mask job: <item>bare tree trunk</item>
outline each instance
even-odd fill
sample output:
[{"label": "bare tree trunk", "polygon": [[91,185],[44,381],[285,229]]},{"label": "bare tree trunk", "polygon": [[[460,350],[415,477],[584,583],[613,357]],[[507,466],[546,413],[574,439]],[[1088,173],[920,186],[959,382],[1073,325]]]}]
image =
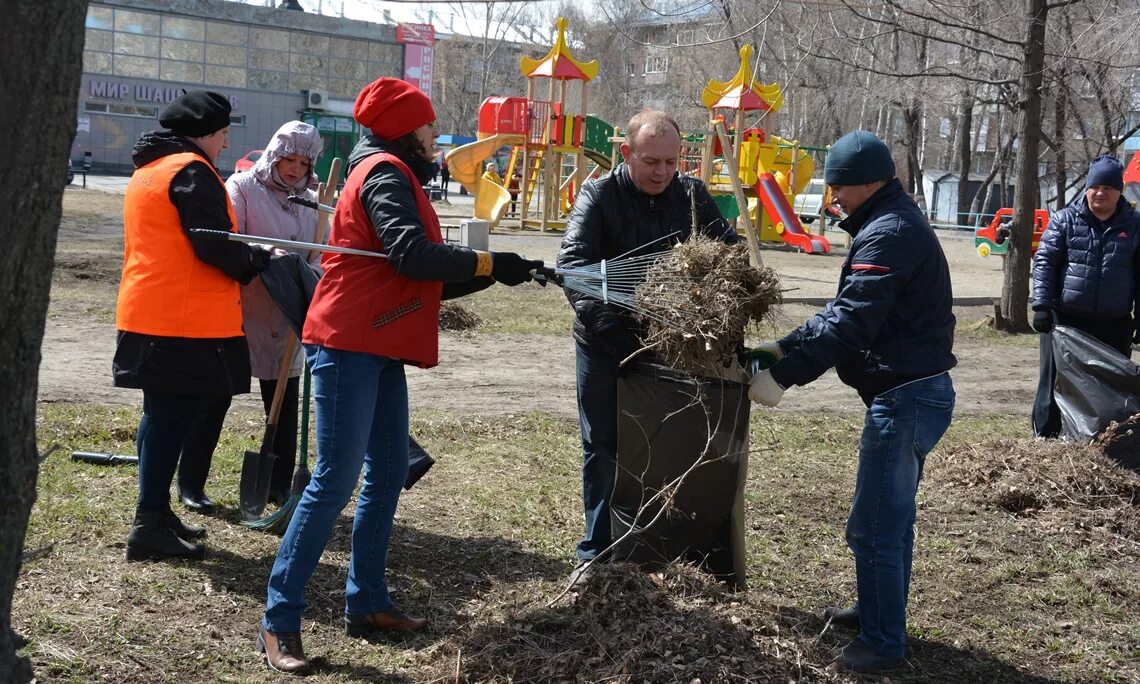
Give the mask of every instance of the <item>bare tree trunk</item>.
[{"label": "bare tree trunk", "polygon": [[[994,178],[1005,168],[1007,153],[1007,147],[1003,145],[1002,138],[1005,126],[1005,111],[1000,111],[998,120],[997,141],[993,161],[989,172],[973,198],[970,207],[970,213],[972,217],[972,222],[975,227],[981,224],[982,215],[990,205],[993,189]],[[999,199],[1004,200],[1005,183],[1003,173],[1003,179],[999,186]],[[1005,145],[1012,145],[1012,140]]]},{"label": "bare tree trunk", "polygon": [[961,92],[959,96],[959,110],[957,140],[958,148],[958,167],[957,171],[958,181],[957,206],[955,220],[956,224],[966,224],[968,217],[969,187],[969,176],[972,164],[973,128],[973,118],[974,96],[971,87],[967,86]]},{"label": "bare tree trunk", "polygon": [[1056,194],[1055,207],[1058,211],[1066,206],[1067,174],[1066,163],[1067,165],[1065,138],[1064,132],[1065,130],[1066,114],[1065,99],[1062,94],[1066,79],[1066,71],[1063,65],[1059,69],[1056,76],[1056,91],[1054,99],[1054,120],[1053,139],[1056,145],[1055,154],[1055,188]]},{"label": "bare tree trunk", "polygon": [[5,235],[6,263],[0,274],[0,348],[5,350],[6,360],[0,368],[0,480],[5,486],[4,506],[0,506],[0,682],[27,682],[33,678],[30,661],[15,654],[11,628],[11,609],[29,517],[35,500],[38,466],[35,426],[38,374],[68,155],[76,130],[76,111],[80,80],[87,0],[39,0],[9,5],[5,11],[5,38],[0,48],[0,146],[7,159],[23,162],[0,164],[0,234]]},{"label": "bare tree trunk", "polygon": [[1004,264],[1003,287],[998,324],[1013,332],[1030,332],[1027,316],[1029,292],[1031,240],[1034,223],[1034,212],[1038,205],[1039,185],[1038,160],[1041,132],[1041,89],[1043,77],[1046,26],[1049,7],[1046,0],[1025,0],[1027,26],[1023,50],[1023,62],[1019,88],[1019,117],[1018,121],[1020,145],[1017,157],[1014,200],[1014,217],[1009,252]]}]

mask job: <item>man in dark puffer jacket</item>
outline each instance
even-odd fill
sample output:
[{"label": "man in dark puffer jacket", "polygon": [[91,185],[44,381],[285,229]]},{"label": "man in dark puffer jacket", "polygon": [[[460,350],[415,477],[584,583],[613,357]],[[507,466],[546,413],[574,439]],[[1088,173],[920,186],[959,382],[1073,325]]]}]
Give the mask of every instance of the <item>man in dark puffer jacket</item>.
[{"label": "man in dark puffer jacket", "polygon": [[1056,437],[1060,432],[1061,422],[1053,391],[1056,376],[1050,335],[1054,322],[1080,329],[1129,358],[1131,343],[1140,340],[1140,215],[1123,197],[1123,165],[1114,157],[1105,154],[1091,161],[1083,195],[1053,216],[1040,241],[1033,265],[1033,327],[1041,334],[1039,384],[1032,415],[1033,434],[1043,437]]},{"label": "man in dark puffer jacket", "polygon": [[956,396],[948,371],[957,363],[952,351],[954,324],[949,268],[938,240],[916,204],[904,192],[887,145],[867,131],[853,131],[834,143],[825,162],[825,179],[838,203],[849,215],[840,225],[855,238],[842,268],[837,296],[819,314],[779,341],[760,345],[778,361],[770,368],[754,375],[749,394],[756,402],[775,407],[787,387],[809,384],[834,365],[842,381],[856,389],[868,407],[861,438],[855,494],[847,526],[847,541],[855,557],[858,603],[856,608],[828,608],[825,615],[837,623],[859,628],[859,635],[842,649],[836,661],[847,669],[868,673],[901,665],[905,652],[906,608],[914,540],[915,498],[925,459],[949,426]]},{"label": "man in dark puffer jacket", "polygon": [[[576,268],[616,258],[635,250],[638,256],[662,250],[673,243],[687,240],[692,230],[694,202],[700,232],[733,245],[739,240],[699,179],[676,174],[680,150],[680,133],[675,120],[661,112],[646,110],[634,116],[627,128],[627,142],[620,146],[625,162],[601,178],[585,182],[572,210],[557,261],[558,268]],[[585,582],[586,565],[611,544],[610,501],[616,474],[618,409],[617,388],[620,362],[641,349],[638,326],[629,314],[601,300],[566,289],[566,294],[576,313],[573,328],[576,350],[577,392],[583,450],[583,493],[586,533],[576,550],[580,564],[571,577],[576,586]]]}]

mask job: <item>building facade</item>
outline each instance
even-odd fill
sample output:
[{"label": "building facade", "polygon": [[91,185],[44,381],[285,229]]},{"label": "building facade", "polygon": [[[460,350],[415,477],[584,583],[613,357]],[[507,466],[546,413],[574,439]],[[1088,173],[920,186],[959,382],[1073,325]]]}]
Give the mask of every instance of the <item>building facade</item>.
[{"label": "building facade", "polygon": [[379,76],[405,77],[405,50],[422,48],[397,41],[396,26],[329,17],[292,10],[252,6],[220,0],[92,0],[88,9],[76,138],[71,156],[74,165],[89,162],[94,171],[131,172],[131,147],[142,133],[159,128],[157,114],[185,89],[211,89],[227,96],[233,106],[229,145],[217,163],[222,172],[232,170],[234,161],[249,151],[263,148],[280,124],[299,118],[318,125],[326,139],[326,148],[345,157],[358,132],[350,112],[358,90]]}]

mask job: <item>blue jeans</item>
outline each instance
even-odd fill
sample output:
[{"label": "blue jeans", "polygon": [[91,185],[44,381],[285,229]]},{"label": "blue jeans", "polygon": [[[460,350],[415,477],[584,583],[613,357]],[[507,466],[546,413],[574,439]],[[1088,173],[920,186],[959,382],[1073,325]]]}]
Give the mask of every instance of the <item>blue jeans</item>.
[{"label": "blue jeans", "polygon": [[[180,488],[192,487],[191,493],[201,493],[208,474],[209,467],[231,399],[231,395],[191,395],[149,390],[143,390],[143,411],[136,437],[136,447],[139,460],[139,496],[137,506],[140,511],[157,512],[169,508],[171,483],[181,458]],[[187,482],[187,473],[192,473]]]},{"label": "blue jeans", "polygon": [[386,585],[386,556],[398,499],[408,471],[408,397],[403,362],[366,353],[342,351],[306,344],[307,361],[311,369],[316,410],[317,459],[311,481],[302,496],[280,546],[269,580],[264,626],[272,632],[299,632],[302,613],[305,607],[304,588],[317,565],[339,515],[348,502],[363,468],[363,482],[358,496],[352,535],[352,546],[345,598],[345,614],[356,616],[379,612],[396,613]]},{"label": "blue jeans", "polygon": [[855,557],[859,616],[861,628],[859,638],[881,656],[895,658],[905,654],[907,596],[910,582],[916,512],[915,499],[926,456],[935,446],[950,425],[955,399],[953,384],[948,372],[896,388],[875,397],[866,414],[861,440],[854,498],[847,524],[847,542]]},{"label": "blue jeans", "polygon": [[585,536],[577,545],[577,555],[580,561],[591,560],[611,544],[610,504],[616,476],[618,408],[617,403],[617,374],[619,359],[605,349],[576,342],[577,399],[580,421],[580,430],[583,452],[583,499],[585,518]]}]

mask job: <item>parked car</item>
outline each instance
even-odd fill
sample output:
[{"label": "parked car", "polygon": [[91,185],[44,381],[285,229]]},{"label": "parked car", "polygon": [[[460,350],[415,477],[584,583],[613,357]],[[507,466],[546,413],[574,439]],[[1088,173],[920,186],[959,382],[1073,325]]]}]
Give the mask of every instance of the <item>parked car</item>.
[{"label": "parked car", "polygon": [[[795,197],[794,208],[802,223],[809,224],[819,217],[821,208],[828,194],[825,182],[822,178],[813,178],[803,192]],[[830,222],[838,221],[841,217],[839,212],[834,206],[830,204],[824,208],[824,212]]]},{"label": "parked car", "polygon": [[264,152],[264,150],[252,150],[241,157],[235,162],[234,171],[236,173],[247,171],[251,169]]}]

